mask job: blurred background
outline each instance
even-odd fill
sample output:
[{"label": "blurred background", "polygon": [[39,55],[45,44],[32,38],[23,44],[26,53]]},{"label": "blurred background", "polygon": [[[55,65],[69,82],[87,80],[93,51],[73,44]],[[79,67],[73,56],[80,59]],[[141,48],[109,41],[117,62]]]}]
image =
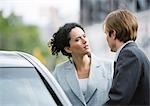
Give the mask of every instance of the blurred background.
[{"label": "blurred background", "polygon": [[150,0],[0,0],[0,50],[16,50],[26,52],[31,54],[37,57],[49,70],[53,70],[56,65],[57,64],[68,59],[60,54],[57,56],[52,56],[50,50],[47,45],[48,42],[52,35],[59,27],[63,25],[67,22],[76,22],[82,25],[85,29],[90,41],[90,45],[93,53],[99,57],[103,59],[108,59],[113,60],[115,53],[110,52],[109,48],[105,39],[105,35],[103,32],[102,24],[105,17],[110,11],[115,10],[119,8],[125,8],[131,10],[137,17],[139,25],[138,36],[136,42],[145,53],[150,60]]}]

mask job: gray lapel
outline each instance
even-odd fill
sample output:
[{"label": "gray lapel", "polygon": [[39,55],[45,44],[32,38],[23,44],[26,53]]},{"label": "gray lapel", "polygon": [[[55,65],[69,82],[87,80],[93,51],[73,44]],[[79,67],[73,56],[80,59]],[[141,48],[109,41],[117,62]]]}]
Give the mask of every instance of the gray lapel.
[{"label": "gray lapel", "polygon": [[[89,101],[94,95],[97,89],[97,85],[97,81],[99,81],[99,77],[100,77],[99,74],[99,72],[97,72],[102,70],[102,66],[100,65],[101,64],[96,61],[94,56],[92,56],[92,57],[91,60],[92,58],[91,65],[90,74],[88,83],[86,96],[85,99],[86,103],[90,102]],[[98,82],[99,83],[101,82]]]},{"label": "gray lapel", "polygon": [[66,79],[68,83],[68,84],[75,95],[78,97],[81,102],[83,102],[83,104],[85,104],[85,100],[81,90],[79,86],[78,79],[77,81],[75,70],[76,72],[76,70],[73,64],[69,64],[66,68],[67,72],[66,70],[67,74],[66,75]]},{"label": "gray lapel", "polygon": [[97,88],[95,83],[94,82],[93,77],[96,76],[91,74],[95,74],[90,72],[91,75],[90,75],[87,88],[87,92],[85,96],[85,100],[87,104],[88,102],[94,94],[96,92]]}]

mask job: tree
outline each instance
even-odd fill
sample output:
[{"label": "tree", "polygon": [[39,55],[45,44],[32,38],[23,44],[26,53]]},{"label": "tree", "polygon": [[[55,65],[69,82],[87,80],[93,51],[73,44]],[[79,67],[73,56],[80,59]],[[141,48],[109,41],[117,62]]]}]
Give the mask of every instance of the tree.
[{"label": "tree", "polygon": [[34,25],[30,25],[26,24],[22,21],[22,17],[17,16],[13,13],[11,13],[8,17],[4,17],[2,11],[0,11],[0,50],[15,50],[20,51],[27,52],[34,55],[36,57],[51,70],[53,70],[56,64],[64,60],[64,59],[62,56],[62,55],[57,56],[57,59],[54,55],[53,57],[50,52],[51,52],[48,48],[48,47],[47,43],[44,44],[40,38],[40,33],[38,27]]},{"label": "tree", "polygon": [[21,17],[17,16],[13,13],[11,13],[8,17],[4,17],[2,11],[0,11],[0,49],[14,50],[18,50],[25,51],[31,53],[32,53],[32,49],[37,46],[42,46],[42,44],[39,37],[38,27],[34,25],[30,25],[24,24]]}]

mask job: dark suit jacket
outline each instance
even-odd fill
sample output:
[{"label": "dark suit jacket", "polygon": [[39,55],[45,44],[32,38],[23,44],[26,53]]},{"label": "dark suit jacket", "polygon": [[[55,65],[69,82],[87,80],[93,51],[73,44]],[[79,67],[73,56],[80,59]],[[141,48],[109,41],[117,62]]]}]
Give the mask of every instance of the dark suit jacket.
[{"label": "dark suit jacket", "polygon": [[104,105],[135,105],[145,106],[150,105],[150,62],[143,52],[139,49],[135,43],[136,42],[132,42],[123,47],[118,56],[117,63],[116,61],[115,69],[112,86],[110,92],[109,91],[109,96],[110,100]]}]

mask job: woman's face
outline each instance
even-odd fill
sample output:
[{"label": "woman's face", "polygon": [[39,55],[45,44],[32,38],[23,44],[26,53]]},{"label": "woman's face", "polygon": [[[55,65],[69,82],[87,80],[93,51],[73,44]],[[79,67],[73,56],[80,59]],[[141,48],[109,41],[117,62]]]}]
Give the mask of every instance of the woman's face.
[{"label": "woman's face", "polygon": [[70,33],[70,38],[71,38],[69,42],[70,46],[71,47],[68,47],[69,54],[70,53],[73,55],[84,55],[90,52],[89,42],[87,36],[86,36],[84,31],[80,28],[78,27],[76,27],[72,29]]}]

